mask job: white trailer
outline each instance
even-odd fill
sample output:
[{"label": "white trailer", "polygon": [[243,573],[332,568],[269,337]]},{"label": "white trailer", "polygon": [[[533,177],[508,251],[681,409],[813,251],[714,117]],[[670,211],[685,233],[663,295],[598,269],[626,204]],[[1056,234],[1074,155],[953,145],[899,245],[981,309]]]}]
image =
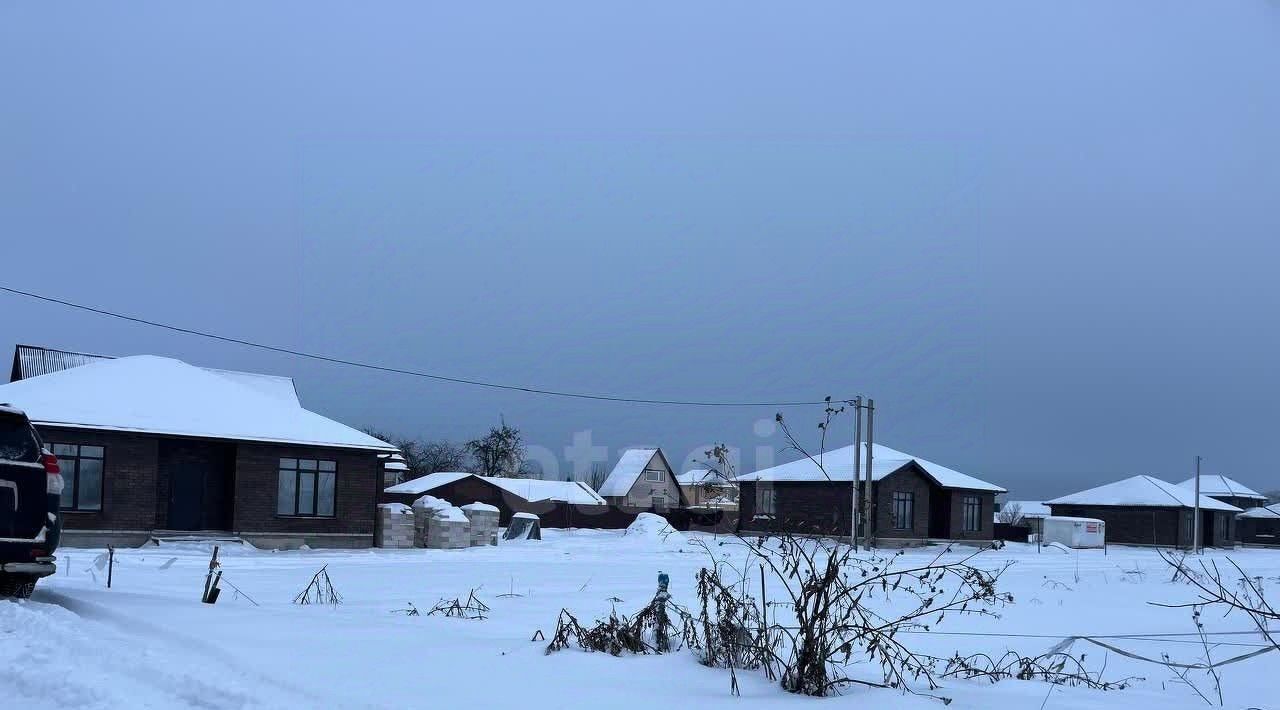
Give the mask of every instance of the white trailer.
[{"label": "white trailer", "polygon": [[1105,548],[1105,522],[1097,519],[1059,516],[1050,516],[1043,519],[1042,540],[1045,544],[1056,542],[1071,548],[1080,549]]}]

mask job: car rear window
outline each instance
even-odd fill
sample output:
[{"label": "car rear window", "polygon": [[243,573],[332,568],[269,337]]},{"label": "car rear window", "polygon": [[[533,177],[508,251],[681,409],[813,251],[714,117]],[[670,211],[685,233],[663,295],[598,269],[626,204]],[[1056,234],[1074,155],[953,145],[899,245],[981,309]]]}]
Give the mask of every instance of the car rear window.
[{"label": "car rear window", "polygon": [[11,414],[0,414],[0,460],[31,462],[38,462],[40,458],[40,450],[39,445],[25,417]]}]

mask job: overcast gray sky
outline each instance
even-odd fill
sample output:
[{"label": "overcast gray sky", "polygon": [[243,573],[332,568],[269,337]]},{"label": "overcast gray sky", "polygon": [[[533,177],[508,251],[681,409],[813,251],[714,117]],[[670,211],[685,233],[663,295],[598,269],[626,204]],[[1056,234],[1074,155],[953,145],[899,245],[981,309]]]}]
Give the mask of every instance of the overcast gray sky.
[{"label": "overcast gray sky", "polygon": [[[1051,496],[1141,472],[1181,481],[1201,453],[1208,467],[1263,489],[1280,488],[1275,460],[1280,246],[1280,6],[1273,2],[1096,2],[892,3],[173,3],[0,4],[0,213],[5,285],[287,347],[471,378],[641,397],[770,400],[870,394],[878,400],[877,440],[1005,485],[1017,499]],[[583,402],[480,390],[314,363],[139,327],[0,294],[0,348],[19,342],[114,354],[159,353],[206,365],[294,375],[306,406],[348,423],[430,438],[468,439],[504,417],[557,456],[584,430],[614,459],[625,445],[661,444],[676,461],[719,439],[743,448],[745,470],[784,442],[765,425],[774,409],[698,409]],[[798,409],[786,414],[812,442],[820,412]]]}]

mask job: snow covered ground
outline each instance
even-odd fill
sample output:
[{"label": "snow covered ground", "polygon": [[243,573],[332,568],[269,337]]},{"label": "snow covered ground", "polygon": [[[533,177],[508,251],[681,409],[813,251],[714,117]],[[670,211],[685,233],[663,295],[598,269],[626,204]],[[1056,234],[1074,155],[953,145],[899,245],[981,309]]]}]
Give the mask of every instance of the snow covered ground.
[{"label": "snow covered ground", "polygon": [[[198,603],[210,548],[189,544],[117,551],[112,590],[95,564],[102,551],[61,549],[61,572],[44,582],[30,602],[0,602],[0,695],[11,708],[413,708],[418,707],[571,708],[590,704],[613,708],[686,707],[863,707],[942,708],[937,700],[859,686],[830,701],[791,696],[758,674],[740,673],[742,698],[730,696],[728,672],[701,667],[690,653],[622,658],[572,651],[544,656],[545,642],[529,641],[537,629],[549,636],[562,606],[588,621],[608,613],[616,596],[619,610],[630,614],[652,598],[659,569],[669,573],[674,600],[694,606],[693,575],[708,558],[684,537],[624,536],[618,531],[543,531],[546,539],[463,550],[269,551],[223,547],[224,595],[215,606]],[[950,617],[933,633],[912,638],[923,651],[940,655],[974,651],[1042,653],[1064,636],[1193,632],[1189,612],[1149,605],[1191,599],[1191,589],[1171,579],[1155,551],[1131,548],[1073,553],[1015,545],[983,554],[981,565],[994,568],[1012,560],[1001,585],[1016,599],[998,618]],[[1127,690],[1104,692],[1027,682],[948,681],[939,693],[955,699],[951,708],[1063,708],[1204,707],[1205,703],[1161,667],[1141,663],[1086,645],[1075,646],[1095,669],[1106,663],[1108,677],[1143,676],[1148,679]],[[1280,708],[1279,651],[1223,668],[1226,707]],[[1195,662],[1204,651],[1184,637],[1180,642],[1125,639],[1111,642],[1139,654]],[[474,586],[491,611],[485,621],[424,615],[441,598],[465,597]],[[292,599],[324,564],[344,602],[338,607],[293,605]],[[1240,550],[1230,556],[1280,591],[1280,551]],[[1210,631],[1248,631],[1246,619],[1205,614]],[[735,559],[741,549],[702,535],[716,553]],[[1244,645],[1217,647],[1214,658],[1230,657],[1253,649]],[[1223,636],[1232,644],[1257,644],[1257,636]],[[395,613],[413,603],[422,616]],[[938,550],[908,552],[921,561]],[[229,585],[258,601],[256,607]]]}]

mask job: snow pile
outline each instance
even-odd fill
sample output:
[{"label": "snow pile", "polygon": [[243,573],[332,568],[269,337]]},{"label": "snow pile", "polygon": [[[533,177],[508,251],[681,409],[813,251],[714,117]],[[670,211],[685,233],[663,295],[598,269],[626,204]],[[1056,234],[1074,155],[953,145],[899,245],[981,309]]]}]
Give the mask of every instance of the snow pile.
[{"label": "snow pile", "polygon": [[475,502],[461,507],[462,510],[467,511],[481,511],[495,513],[499,513],[499,509],[495,506],[479,502]]},{"label": "snow pile", "polygon": [[413,509],[421,509],[427,511],[435,511],[453,507],[451,503],[442,499],[429,495],[425,495],[413,501]]},{"label": "snow pile", "polygon": [[625,531],[623,539],[634,543],[658,547],[678,548],[688,544],[688,539],[678,531],[663,517],[654,513],[640,513]]},{"label": "snow pile", "polygon": [[443,507],[433,510],[433,519],[451,522],[469,523],[469,520],[462,509],[454,506]]}]

